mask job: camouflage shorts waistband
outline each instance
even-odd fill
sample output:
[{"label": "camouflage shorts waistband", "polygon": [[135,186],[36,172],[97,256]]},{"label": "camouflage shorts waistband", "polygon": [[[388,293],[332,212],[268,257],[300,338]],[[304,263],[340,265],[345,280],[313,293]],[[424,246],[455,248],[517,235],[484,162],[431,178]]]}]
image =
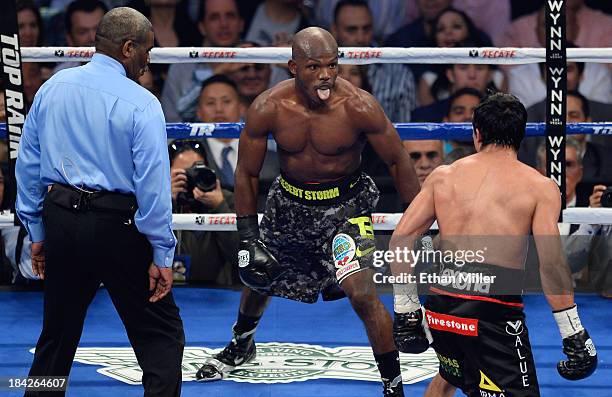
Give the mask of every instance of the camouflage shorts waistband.
[{"label": "camouflage shorts waistband", "polygon": [[279,177],[279,185],[284,195],[293,200],[308,205],[330,205],[342,202],[356,195],[363,187],[363,179],[364,174],[360,170],[350,175],[335,181],[316,183],[306,183],[293,180],[282,173]]}]

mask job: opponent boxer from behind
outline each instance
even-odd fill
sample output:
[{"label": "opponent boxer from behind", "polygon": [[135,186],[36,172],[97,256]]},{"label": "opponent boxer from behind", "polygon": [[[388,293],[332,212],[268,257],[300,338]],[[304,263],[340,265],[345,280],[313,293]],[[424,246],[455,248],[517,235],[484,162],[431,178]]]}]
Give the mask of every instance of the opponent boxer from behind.
[{"label": "opponent boxer from behind", "polygon": [[[497,275],[498,279],[486,285],[441,282],[430,287],[431,294],[426,300],[427,318],[434,339],[433,346],[440,360],[440,372],[430,385],[425,396],[436,397],[452,395],[453,388],[449,384],[459,387],[469,396],[540,396],[524,315],[520,286],[513,290],[508,289],[514,280],[521,280],[526,253],[527,236],[532,231],[538,252],[542,285],[563,339],[563,350],[569,359],[558,364],[558,371],[565,379],[576,380],[589,376],[596,369],[597,359],[595,348],[586,330],[582,327],[574,301],[569,270],[563,257],[557,222],[561,206],[559,189],[555,183],[517,160],[517,152],[525,133],[527,114],[523,105],[513,95],[495,94],[484,100],[475,110],[473,120],[473,138],[477,154],[434,170],[424,183],[420,192],[404,214],[392,237],[391,247],[411,246],[417,236],[427,231],[437,219],[442,247],[452,247],[456,252],[488,247],[481,263],[440,263],[439,274],[468,274]],[[394,285],[396,319],[419,307],[414,284]],[[394,330],[398,348],[402,351],[403,337],[412,333],[397,326]],[[396,263],[391,266],[394,273],[408,270],[405,264]]]},{"label": "opponent boxer from behind", "polygon": [[[383,380],[385,396],[403,396],[398,353],[393,343],[391,318],[377,296],[373,279],[374,232],[370,216],[378,199],[378,191],[373,181],[360,171],[361,153],[367,139],[386,163],[403,200],[408,204],[418,192],[419,184],[410,158],[402,146],[398,135],[380,106],[370,94],[337,77],[338,53],[337,44],[329,32],[319,28],[307,28],[295,34],[289,68],[296,78],[285,81],[260,95],[250,107],[240,139],[235,191],[238,229],[241,241],[238,264],[241,278],[247,286],[243,291],[237,322],[233,328],[234,338],[226,348],[207,362],[196,375],[199,380],[216,380],[229,370],[252,359],[255,355],[253,333],[271,295],[312,303],[322,294],[324,299],[341,297],[328,295],[335,288],[348,297],[355,311],[364,323]],[[270,132],[278,145],[281,173],[270,189],[260,233],[257,220],[256,205],[258,179]],[[419,352],[428,348],[428,342],[422,340],[414,345]]]}]

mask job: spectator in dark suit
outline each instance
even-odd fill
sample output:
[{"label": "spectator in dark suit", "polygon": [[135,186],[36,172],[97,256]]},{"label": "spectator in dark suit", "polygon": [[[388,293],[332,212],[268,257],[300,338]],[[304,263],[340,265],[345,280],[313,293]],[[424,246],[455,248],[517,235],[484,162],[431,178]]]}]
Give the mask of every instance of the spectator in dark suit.
[{"label": "spectator in dark suit", "polygon": [[[593,100],[583,93],[579,88],[584,79],[585,63],[581,62],[567,62],[567,92],[578,91],[587,98],[589,110],[591,120],[597,122],[604,122],[612,120],[612,105],[605,103]],[[546,115],[546,99],[542,100],[527,108],[528,116],[528,122],[544,122]],[[545,80],[546,67],[545,64],[540,64],[541,85]],[[571,43],[567,43],[567,48],[576,48]],[[580,122],[575,120],[574,122]]]},{"label": "spectator in dark suit", "polygon": [[[574,273],[586,268],[587,271],[583,278],[588,285],[589,289],[593,289],[602,296],[606,298],[612,298],[612,225],[588,224],[581,224],[577,231],[567,238],[565,244],[568,263]],[[594,187],[593,192],[589,198],[589,207],[596,208],[601,207],[602,192],[607,188],[603,185],[598,185]]]},{"label": "spectator in dark suit", "polygon": [[[577,197],[576,188],[583,178],[583,160],[582,145],[574,138],[570,137],[566,141],[565,161],[566,175],[566,208],[579,207],[584,207],[588,206],[588,201],[581,197]],[[543,141],[538,150],[537,165],[537,169],[542,175],[546,175],[546,145]],[[569,235],[569,224],[561,224],[560,229],[561,235]]]},{"label": "spectator in dark suit", "polygon": [[[583,167],[583,177],[585,181],[589,181],[603,178],[607,175],[612,176],[612,168],[609,161],[606,161],[608,157],[606,147],[602,144],[597,142],[593,142],[583,134],[571,136],[580,146],[581,159]],[[567,95],[567,123],[583,123],[592,121],[590,107],[590,102],[581,94],[577,91],[570,91]],[[530,165],[536,163],[536,151],[538,146],[544,142],[544,138],[539,137],[525,140],[520,149],[519,154],[519,159]]]},{"label": "spectator in dark suit", "polygon": [[[197,109],[197,117],[201,122],[214,123],[222,122],[231,123],[240,122],[240,103],[238,89],[234,81],[224,75],[214,75],[203,82]],[[237,162],[238,144],[238,139],[226,138],[209,138],[204,141],[205,155],[211,168],[215,170],[221,182],[221,186],[228,190],[233,191],[234,183],[234,173]],[[277,154],[268,149],[260,177],[263,184],[267,181],[272,181],[279,174]]]}]

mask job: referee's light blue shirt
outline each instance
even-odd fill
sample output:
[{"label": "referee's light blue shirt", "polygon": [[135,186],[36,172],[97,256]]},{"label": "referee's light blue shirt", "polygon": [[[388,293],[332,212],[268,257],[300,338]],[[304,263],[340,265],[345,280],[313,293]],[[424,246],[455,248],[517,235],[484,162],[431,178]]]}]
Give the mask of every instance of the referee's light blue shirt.
[{"label": "referee's light blue shirt", "polygon": [[135,194],[139,208],[135,216],[135,223],[139,231],[147,237],[153,247],[154,263],[160,267],[171,267],[176,241],[171,228],[172,217],[170,180],[165,121],[161,106],[155,96],[128,78],[122,65],[113,58],[96,53],[87,65],[59,71],[39,89],[24,125],[16,166],[17,192],[16,212],[34,242],[44,241],[45,237],[41,214],[43,201],[49,185],[59,183],[81,187],[87,190],[103,190]]}]

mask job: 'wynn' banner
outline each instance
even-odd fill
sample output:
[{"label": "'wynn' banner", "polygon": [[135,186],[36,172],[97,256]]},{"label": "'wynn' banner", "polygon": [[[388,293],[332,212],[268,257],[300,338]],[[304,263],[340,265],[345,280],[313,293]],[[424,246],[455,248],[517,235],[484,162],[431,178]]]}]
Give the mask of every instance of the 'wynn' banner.
[{"label": "'wynn' banner", "polygon": [[546,39],[546,82],[547,86],[546,117],[547,132],[546,141],[546,155],[547,174],[559,187],[561,192],[562,208],[566,207],[565,180],[565,143],[567,80],[566,51],[566,34],[565,18],[566,0],[547,0],[545,13]]}]

